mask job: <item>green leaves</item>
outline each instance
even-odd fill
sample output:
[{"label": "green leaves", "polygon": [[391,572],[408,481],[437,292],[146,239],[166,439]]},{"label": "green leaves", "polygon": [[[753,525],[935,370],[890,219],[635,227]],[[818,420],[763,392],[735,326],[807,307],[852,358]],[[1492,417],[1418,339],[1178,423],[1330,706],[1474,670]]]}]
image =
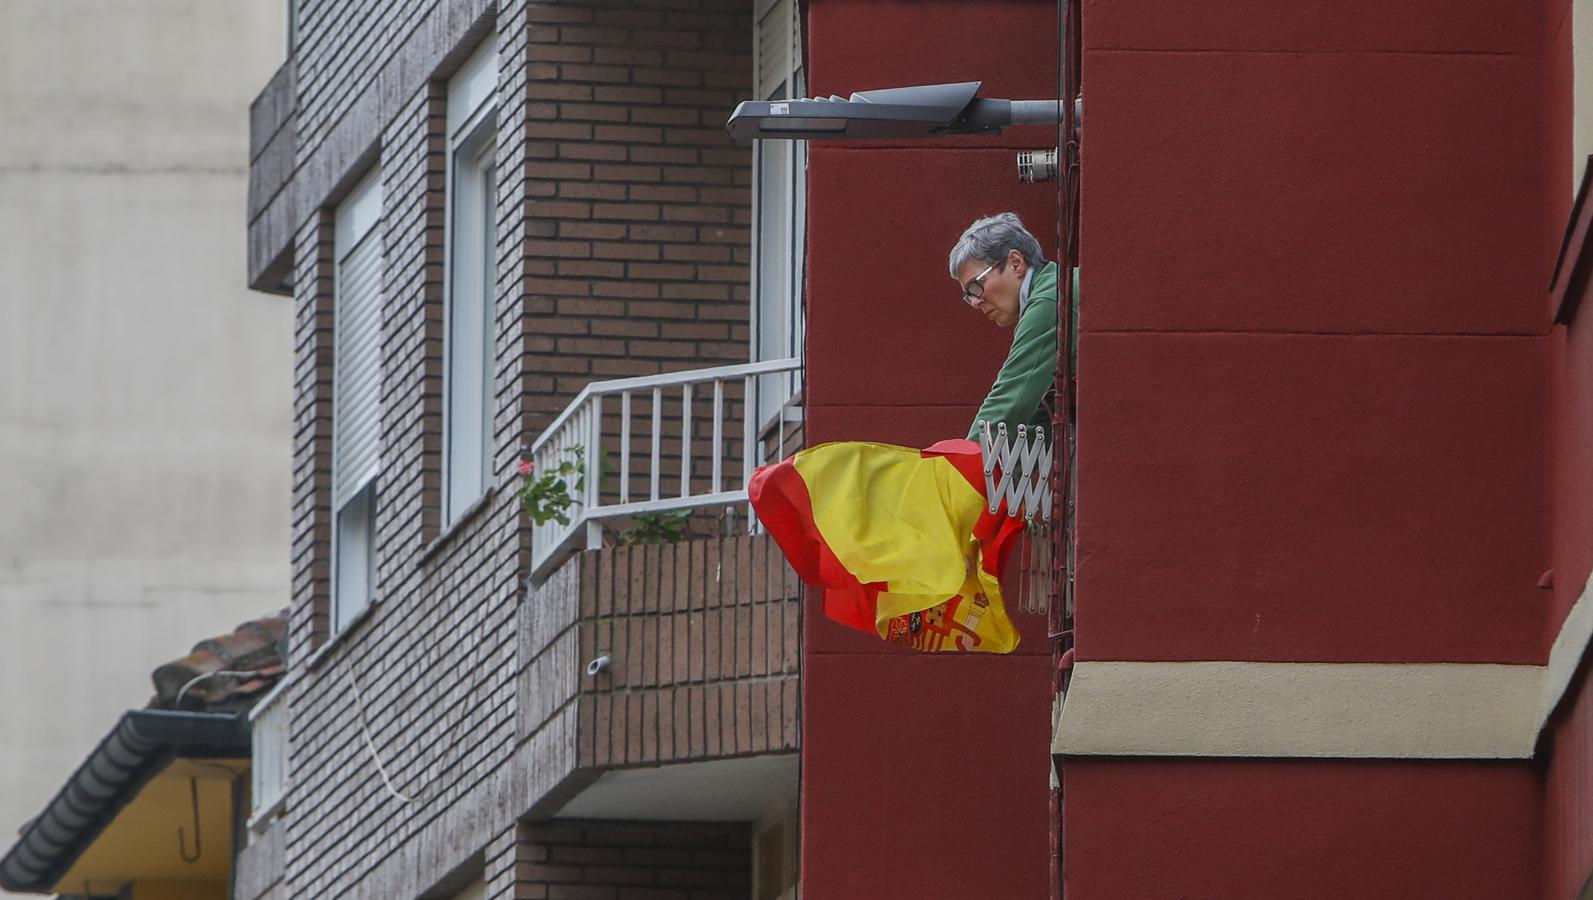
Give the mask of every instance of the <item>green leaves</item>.
[{"label": "green leaves", "polygon": [[686,537],[688,523],[692,513],[690,508],[656,513],[645,512],[634,514],[632,527],[616,534],[616,544],[623,546],[675,543]]},{"label": "green leaves", "polygon": [[[558,464],[550,471],[538,471],[531,461],[522,461],[518,468],[523,480],[518,493],[526,514],[539,526],[554,520],[562,525],[570,525],[570,511],[586,488],[585,446],[576,445],[562,451]],[[614,545],[623,546],[676,543],[686,538],[692,509],[637,513],[631,517],[631,526],[614,534]],[[612,472],[607,454],[600,448],[598,458],[598,476],[600,486]]]},{"label": "green leaves", "polygon": [[531,463],[523,462],[519,468],[525,479],[518,493],[527,514],[537,525],[543,525],[550,521],[558,521],[562,526],[570,523],[568,511],[585,487],[584,446],[576,445],[561,452],[569,459],[561,459],[552,472],[537,473]]}]

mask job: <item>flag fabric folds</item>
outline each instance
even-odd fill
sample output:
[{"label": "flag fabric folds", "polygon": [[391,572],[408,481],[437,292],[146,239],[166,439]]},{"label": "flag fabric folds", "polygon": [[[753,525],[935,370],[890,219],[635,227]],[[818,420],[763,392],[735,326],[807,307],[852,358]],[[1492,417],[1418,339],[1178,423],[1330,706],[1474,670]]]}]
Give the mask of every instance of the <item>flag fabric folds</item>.
[{"label": "flag fabric folds", "polygon": [[920,650],[1010,653],[1020,638],[1003,605],[999,575],[1022,527],[1022,520],[988,512],[978,443],[949,439],[924,450],[867,442],[828,443],[809,448],[779,463],[758,468],[748,485],[750,500],[761,521],[804,582],[824,589],[824,613],[835,621]]}]

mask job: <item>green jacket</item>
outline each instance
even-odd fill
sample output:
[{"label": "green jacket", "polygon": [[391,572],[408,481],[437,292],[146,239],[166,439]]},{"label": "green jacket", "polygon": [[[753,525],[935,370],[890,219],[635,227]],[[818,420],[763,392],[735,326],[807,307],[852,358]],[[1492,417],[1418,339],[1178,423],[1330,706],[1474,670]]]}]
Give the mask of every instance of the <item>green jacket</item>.
[{"label": "green jacket", "polygon": [[[1052,262],[1034,271],[1030,287],[1029,301],[1017,321],[1010,351],[970,428],[968,439],[977,441],[979,437],[978,421],[990,421],[993,430],[998,422],[1006,422],[1009,435],[1014,435],[1019,424],[1050,427],[1050,413],[1045,401],[1053,389],[1056,366],[1058,314],[1057,263]],[[1075,268],[1073,286],[1075,309],[1079,292],[1078,276]]]}]

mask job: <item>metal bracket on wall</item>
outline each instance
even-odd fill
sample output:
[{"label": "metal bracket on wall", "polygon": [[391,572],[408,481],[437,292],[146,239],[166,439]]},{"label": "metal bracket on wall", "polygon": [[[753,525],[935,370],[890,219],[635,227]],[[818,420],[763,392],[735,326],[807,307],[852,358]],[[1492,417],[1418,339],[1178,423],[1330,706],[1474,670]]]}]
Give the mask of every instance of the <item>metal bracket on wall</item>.
[{"label": "metal bracket on wall", "polygon": [[200,815],[197,778],[189,777],[192,806],[194,845],[191,856],[188,850],[183,828],[178,826],[179,850],[180,856],[184,863],[191,865],[197,863],[201,857],[202,851],[200,832]]}]

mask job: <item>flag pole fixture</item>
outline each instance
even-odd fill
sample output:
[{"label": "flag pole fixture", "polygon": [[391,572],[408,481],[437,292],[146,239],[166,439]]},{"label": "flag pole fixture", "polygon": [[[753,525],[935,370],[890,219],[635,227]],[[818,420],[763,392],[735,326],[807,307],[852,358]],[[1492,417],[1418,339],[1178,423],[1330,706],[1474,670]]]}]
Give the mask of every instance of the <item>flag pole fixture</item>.
[{"label": "flag pole fixture", "polygon": [[982,82],[973,82],[917,86],[856,92],[846,99],[840,97],[740,102],[726,124],[726,130],[734,139],[783,139],[787,140],[932,138],[945,135],[996,134],[1009,125],[1057,125],[1062,105],[1058,100],[1011,100],[976,97]]}]

